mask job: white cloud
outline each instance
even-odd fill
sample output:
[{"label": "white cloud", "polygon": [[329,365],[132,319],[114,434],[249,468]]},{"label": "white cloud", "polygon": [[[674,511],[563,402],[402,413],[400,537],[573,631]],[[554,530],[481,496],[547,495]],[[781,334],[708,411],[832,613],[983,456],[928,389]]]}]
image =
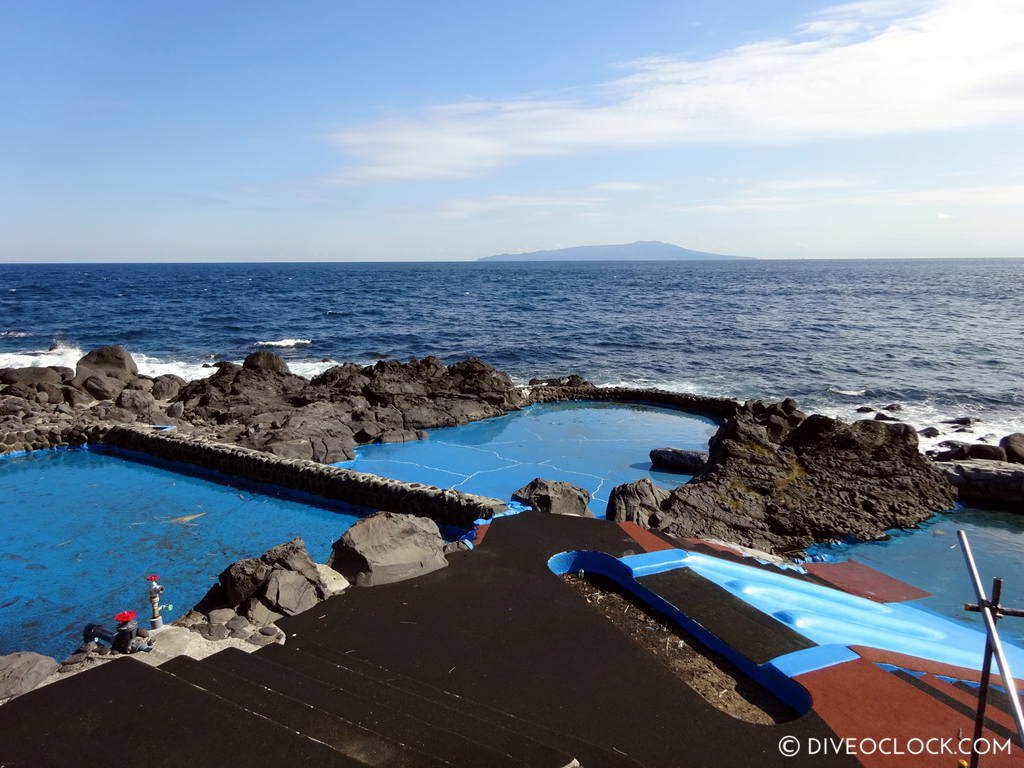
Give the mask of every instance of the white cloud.
[{"label": "white cloud", "polygon": [[840,189],[868,186],[872,180],[863,177],[853,176],[820,176],[818,177],[810,177],[770,180],[759,183],[758,187],[765,189],[783,191],[814,191]]},{"label": "white cloud", "polygon": [[595,189],[603,191],[625,192],[640,191],[644,191],[650,189],[650,185],[630,182],[607,182],[595,186]]},{"label": "white cloud", "polygon": [[548,196],[531,196],[496,195],[487,197],[472,199],[455,199],[444,202],[440,215],[450,218],[467,218],[482,214],[513,209],[537,209],[544,211],[553,208],[579,208],[584,209],[596,206],[604,201],[599,198],[567,198]]},{"label": "white cloud", "polygon": [[[672,213],[717,213],[755,211],[781,211],[830,205],[853,206],[939,206],[956,208],[975,206],[1024,205],[1024,184],[1001,184],[999,185],[973,186],[854,190],[837,188],[830,194],[822,194],[821,188],[810,187],[792,188],[788,194],[766,195],[761,192],[762,184],[748,189],[733,197],[714,200],[701,200],[673,207]],[[938,219],[953,218],[947,213],[938,213]]]},{"label": "white cloud", "polygon": [[1024,123],[1024,59],[1019,52],[1024,33],[1024,4],[1018,0],[876,0],[838,6],[815,15],[789,38],[766,40],[728,50],[704,61],[668,56],[625,63],[628,76],[593,86],[580,100],[504,100],[442,105],[403,119],[379,121],[335,133],[330,139],[349,153],[354,163],[336,179],[349,182],[388,181],[472,176],[521,158],[557,155],[597,148],[629,149],[706,142],[764,144],[947,131]]}]

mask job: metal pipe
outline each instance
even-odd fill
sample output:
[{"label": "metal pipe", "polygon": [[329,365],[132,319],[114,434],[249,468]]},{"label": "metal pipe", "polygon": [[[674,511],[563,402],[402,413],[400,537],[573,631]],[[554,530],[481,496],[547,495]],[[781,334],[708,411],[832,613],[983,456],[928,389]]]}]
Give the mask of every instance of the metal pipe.
[{"label": "metal pipe", "polygon": [[996,627],[996,623],[982,584],[965,531],[959,529],[958,536],[967,567],[986,627],[988,640],[998,664],[1017,729],[1018,744],[1024,745],[1024,716],[1012,671],[1004,652]]},{"label": "metal pipe", "polygon": [[[971,746],[971,751],[969,768],[978,768],[979,764],[980,754],[978,747],[979,742],[983,735],[988,695],[990,684],[990,674],[993,654],[992,645],[987,636],[985,646],[981,674],[981,684],[978,695],[978,701],[975,724]],[[1001,597],[1002,579],[997,577],[993,581],[991,603],[998,606]],[[998,620],[998,615],[994,618]]]}]

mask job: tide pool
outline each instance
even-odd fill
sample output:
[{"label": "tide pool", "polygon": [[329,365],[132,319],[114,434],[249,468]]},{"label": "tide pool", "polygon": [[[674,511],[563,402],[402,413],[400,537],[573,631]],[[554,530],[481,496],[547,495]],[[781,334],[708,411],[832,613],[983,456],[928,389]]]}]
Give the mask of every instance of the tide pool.
[{"label": "tide pool", "polygon": [[537,477],[566,481],[591,492],[591,509],[597,517],[604,517],[609,493],[617,485],[647,477],[666,490],[685,483],[692,476],[654,471],[649,460],[650,449],[667,446],[704,451],[718,426],[709,418],[653,406],[598,402],[537,404],[500,417],[457,427],[430,430],[426,439],[408,443],[360,446],[354,460],[336,464],[355,470],[497,498],[508,502],[513,492]]},{"label": "tide pool", "polygon": [[[963,603],[976,601],[956,535],[958,529],[966,530],[986,592],[990,592],[993,577],[1004,577],[1002,603],[1008,607],[1024,608],[1024,516],[1014,512],[963,507],[931,518],[914,529],[889,531],[890,538],[884,541],[815,546],[807,553],[831,560],[855,560],[932,593],[931,597],[916,600],[913,604],[983,630],[980,614],[963,611]],[[1010,617],[999,621],[1000,636],[1024,648],[1024,619]]]},{"label": "tide pool", "polygon": [[272,489],[224,483],[93,449],[42,452],[0,459],[0,655],[29,649],[61,659],[80,645],[83,626],[94,620],[112,627],[114,614],[127,609],[138,611],[141,626],[148,626],[147,574],[158,573],[165,588],[164,601],[175,607],[164,614],[166,621],[184,613],[203,596],[225,567],[238,559],[257,556],[276,544],[301,536],[314,560],[325,562],[332,544],[356,519],[370,511],[346,505],[319,506],[272,493]]}]

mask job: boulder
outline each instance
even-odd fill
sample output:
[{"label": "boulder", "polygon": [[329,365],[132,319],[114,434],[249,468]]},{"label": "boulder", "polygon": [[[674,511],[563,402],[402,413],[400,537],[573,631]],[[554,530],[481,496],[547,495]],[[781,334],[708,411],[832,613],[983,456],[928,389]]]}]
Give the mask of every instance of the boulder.
[{"label": "boulder", "polygon": [[272,623],[282,618],[284,614],[274,610],[270,607],[259,597],[251,597],[239,608],[239,612],[246,617],[249,622],[258,627],[263,627]]},{"label": "boulder", "polygon": [[265,587],[264,600],[272,610],[290,616],[303,612],[317,603],[319,599],[318,590],[314,585],[300,573],[294,571],[274,569],[266,583]]},{"label": "boulder", "polygon": [[372,586],[400,581],[429,573],[448,565],[442,550],[444,543],[436,523],[429,519],[400,513],[378,512],[355,523],[333,546],[328,565],[359,586]]},{"label": "boulder", "polygon": [[657,523],[656,516],[660,513],[662,504],[669,498],[669,492],[658,487],[647,477],[614,487],[609,496],[607,511],[607,520],[634,522],[646,528],[655,527]]},{"label": "boulder", "polygon": [[243,363],[243,368],[250,370],[265,371],[270,371],[283,374],[291,374],[290,370],[284,360],[278,355],[265,350],[261,350],[252,353],[246,357]]},{"label": "boulder", "polygon": [[693,475],[702,470],[708,459],[708,452],[690,450],[668,447],[664,448],[651,450],[649,455],[651,463],[657,468],[680,473]]},{"label": "boulder", "polygon": [[325,599],[343,593],[350,585],[347,579],[337,571],[325,564],[316,563],[316,566],[323,589],[323,596]]},{"label": "boulder", "polygon": [[1024,464],[1024,433],[1013,433],[1002,438],[999,443],[1000,447],[1005,451],[1007,462]]},{"label": "boulder", "polygon": [[152,383],[152,393],[155,399],[159,401],[165,401],[174,399],[186,382],[183,378],[177,376],[172,374],[165,374],[156,377]]},{"label": "boulder", "polygon": [[928,426],[918,431],[919,435],[926,438],[933,438],[938,437],[942,434],[939,429],[933,426]]},{"label": "boulder", "polygon": [[35,385],[45,383],[60,386],[63,382],[60,373],[52,368],[44,367],[24,367],[0,370],[0,384],[10,385],[19,384]]},{"label": "boulder", "polygon": [[123,345],[101,347],[90,351],[78,361],[74,385],[79,387],[89,376],[103,376],[116,379],[126,384],[138,376],[138,369],[135,362]]},{"label": "boulder", "polygon": [[536,478],[528,484],[512,493],[512,499],[529,505],[538,512],[593,517],[593,513],[588,508],[590,496],[588,491],[563,481],[552,481],[541,478]]},{"label": "boulder", "polygon": [[1004,462],[1007,458],[1006,453],[1003,448],[999,446],[977,443],[969,446],[967,450],[967,458],[972,459],[978,459]]},{"label": "boulder", "polygon": [[103,375],[92,375],[85,378],[81,384],[81,388],[90,394],[97,400],[113,400],[125,389],[125,382],[117,378]]},{"label": "boulder", "polygon": [[874,420],[895,422],[899,420],[898,419],[886,413],[879,412],[874,415]]},{"label": "boulder", "polygon": [[288,542],[275,546],[262,555],[261,560],[266,564],[275,569],[282,569],[298,573],[313,585],[318,591],[323,592],[323,587],[316,565],[308,553],[302,538],[297,538]]},{"label": "boulder", "polygon": [[0,656],[0,700],[20,695],[34,689],[48,677],[57,671],[59,665],[56,659],[33,652],[14,652],[5,656]]},{"label": "boulder", "polygon": [[143,417],[148,418],[152,416],[156,410],[155,403],[155,399],[152,394],[146,391],[138,389],[126,389],[120,392],[115,403],[117,407],[122,408]]},{"label": "boulder", "polygon": [[270,575],[271,567],[260,559],[250,558],[237,561],[226,568],[219,576],[219,581],[223,591],[225,601],[228,605],[237,606],[259,592],[265,582]]}]

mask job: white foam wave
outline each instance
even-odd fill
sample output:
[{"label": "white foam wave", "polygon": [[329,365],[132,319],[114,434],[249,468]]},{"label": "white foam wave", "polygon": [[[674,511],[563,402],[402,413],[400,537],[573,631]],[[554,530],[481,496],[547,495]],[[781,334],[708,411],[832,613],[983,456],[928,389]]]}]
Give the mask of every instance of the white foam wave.
[{"label": "white foam wave", "polygon": [[286,338],[286,339],[267,341],[257,341],[254,346],[267,347],[274,347],[287,348],[299,346],[303,346],[312,344],[312,339],[298,339]]},{"label": "white foam wave", "polygon": [[867,390],[863,389],[859,390],[846,390],[835,388],[831,388],[828,390],[836,394],[848,396],[862,396],[866,394]]},{"label": "white foam wave", "polygon": [[68,367],[74,369],[78,361],[84,354],[79,347],[72,345],[55,344],[44,350],[35,350],[6,353],[0,353],[0,368],[43,367]]},{"label": "white foam wave", "polygon": [[132,353],[140,374],[152,377],[163,375],[175,375],[189,381],[205,378],[213,374],[217,368],[203,367],[203,362],[192,362],[173,360],[165,360],[138,353]]},{"label": "white foam wave", "polygon": [[341,364],[337,361],[309,360],[285,360],[292,373],[308,379],[312,379],[330,368]]},{"label": "white foam wave", "polygon": [[5,338],[24,338],[30,335],[28,332],[20,331],[8,330],[0,331],[0,337]]}]

